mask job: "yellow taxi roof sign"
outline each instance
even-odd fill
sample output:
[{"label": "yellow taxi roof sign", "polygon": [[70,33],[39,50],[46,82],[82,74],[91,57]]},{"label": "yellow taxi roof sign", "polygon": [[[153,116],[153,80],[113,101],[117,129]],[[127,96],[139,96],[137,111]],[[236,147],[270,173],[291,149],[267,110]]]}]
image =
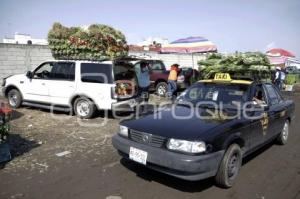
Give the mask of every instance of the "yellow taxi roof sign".
[{"label": "yellow taxi roof sign", "polygon": [[216,73],[214,77],[214,79],[207,79],[201,80],[198,82],[207,83],[222,83],[239,84],[244,84],[249,85],[253,82],[248,80],[244,80],[240,79],[240,80],[231,79],[231,77],[229,73]]},{"label": "yellow taxi roof sign", "polygon": [[231,81],[232,80],[229,73],[216,73],[214,77],[214,80],[217,81]]}]

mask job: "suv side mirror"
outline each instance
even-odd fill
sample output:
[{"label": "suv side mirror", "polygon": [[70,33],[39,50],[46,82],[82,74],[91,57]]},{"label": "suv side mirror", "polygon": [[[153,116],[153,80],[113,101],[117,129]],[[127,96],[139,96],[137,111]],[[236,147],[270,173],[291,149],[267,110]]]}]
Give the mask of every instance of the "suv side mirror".
[{"label": "suv side mirror", "polygon": [[33,75],[34,74],[30,71],[29,70],[26,74],[26,76],[30,79],[32,79]]}]

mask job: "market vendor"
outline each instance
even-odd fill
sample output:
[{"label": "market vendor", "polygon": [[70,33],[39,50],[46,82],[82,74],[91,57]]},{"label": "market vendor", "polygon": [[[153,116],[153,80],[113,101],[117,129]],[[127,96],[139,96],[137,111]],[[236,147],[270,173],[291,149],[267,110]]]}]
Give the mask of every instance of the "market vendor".
[{"label": "market vendor", "polygon": [[137,64],[135,69],[138,81],[138,96],[142,98],[143,100],[147,102],[149,100],[149,96],[150,78],[148,64],[149,63],[143,62],[139,63],[141,64]]},{"label": "market vendor", "polygon": [[171,68],[168,79],[168,92],[172,100],[173,100],[176,98],[176,94],[175,96],[177,89],[177,78],[180,71],[179,66],[178,64],[173,64],[171,67]]},{"label": "market vendor", "polygon": [[283,87],[283,83],[285,79],[286,73],[285,75],[285,70],[282,68],[278,66],[276,67],[275,78],[275,84],[279,90],[282,90]]}]

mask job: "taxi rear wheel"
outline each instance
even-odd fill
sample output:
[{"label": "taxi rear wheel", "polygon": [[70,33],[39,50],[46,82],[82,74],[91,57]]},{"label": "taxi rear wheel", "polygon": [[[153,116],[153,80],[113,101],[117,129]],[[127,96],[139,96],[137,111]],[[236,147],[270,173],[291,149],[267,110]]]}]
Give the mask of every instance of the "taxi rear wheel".
[{"label": "taxi rear wheel", "polygon": [[278,135],[277,141],[280,145],[284,145],[287,144],[288,139],[289,135],[289,122],[287,119],[284,124],[283,128],[279,136]]},{"label": "taxi rear wheel", "polygon": [[215,175],[215,180],[218,186],[225,188],[227,188],[232,187],[239,172],[242,162],[242,152],[240,147],[236,144],[232,144],[227,150],[224,156],[216,176]]}]

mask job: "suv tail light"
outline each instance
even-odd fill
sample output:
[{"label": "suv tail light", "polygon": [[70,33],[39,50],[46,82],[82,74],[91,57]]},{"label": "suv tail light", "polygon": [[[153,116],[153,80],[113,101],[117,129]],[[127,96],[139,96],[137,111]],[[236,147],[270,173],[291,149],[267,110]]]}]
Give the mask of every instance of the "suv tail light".
[{"label": "suv tail light", "polygon": [[118,97],[117,93],[116,92],[116,87],[114,86],[112,87],[111,88],[111,98],[113,99],[117,99]]}]

